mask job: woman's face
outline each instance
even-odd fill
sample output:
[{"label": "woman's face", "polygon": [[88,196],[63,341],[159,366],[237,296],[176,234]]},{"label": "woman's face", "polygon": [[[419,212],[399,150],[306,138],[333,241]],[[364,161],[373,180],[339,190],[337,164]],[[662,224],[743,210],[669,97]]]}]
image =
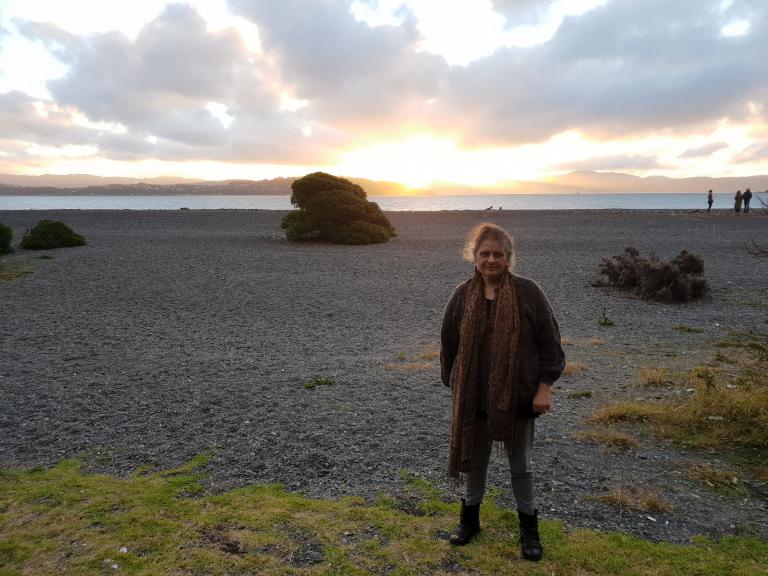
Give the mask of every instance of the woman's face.
[{"label": "woman's face", "polygon": [[495,240],[485,240],[479,245],[475,254],[475,264],[478,270],[485,279],[493,280],[497,279],[507,271],[509,264],[509,259],[502,243]]}]

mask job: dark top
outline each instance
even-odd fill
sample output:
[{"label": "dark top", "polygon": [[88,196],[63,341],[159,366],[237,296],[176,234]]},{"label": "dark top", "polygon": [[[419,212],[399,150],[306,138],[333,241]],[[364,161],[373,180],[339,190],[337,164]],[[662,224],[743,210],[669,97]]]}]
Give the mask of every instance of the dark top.
[{"label": "dark top", "polygon": [[[560,341],[559,326],[549,303],[541,288],[534,281],[524,277],[511,274],[516,289],[520,318],[520,330],[518,348],[519,365],[518,369],[519,387],[517,395],[519,408],[529,406],[538,389],[539,383],[553,384],[560,376],[565,366],[565,356]],[[456,287],[444,311],[441,334],[441,377],[443,384],[450,387],[451,372],[458,349],[460,330],[467,290],[471,279]],[[486,303],[491,309],[486,326],[481,327],[482,336],[478,341],[479,366],[480,406],[486,406],[485,400],[490,359],[489,355],[493,316],[495,312],[495,302],[486,299]]]}]

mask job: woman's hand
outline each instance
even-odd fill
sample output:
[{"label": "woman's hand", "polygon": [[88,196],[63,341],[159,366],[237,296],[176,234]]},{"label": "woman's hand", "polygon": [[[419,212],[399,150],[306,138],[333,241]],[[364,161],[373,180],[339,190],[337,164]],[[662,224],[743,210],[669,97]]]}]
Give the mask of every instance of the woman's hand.
[{"label": "woman's hand", "polygon": [[552,398],[551,397],[551,385],[540,382],[537,392],[532,401],[532,407],[533,411],[543,415],[551,409]]}]

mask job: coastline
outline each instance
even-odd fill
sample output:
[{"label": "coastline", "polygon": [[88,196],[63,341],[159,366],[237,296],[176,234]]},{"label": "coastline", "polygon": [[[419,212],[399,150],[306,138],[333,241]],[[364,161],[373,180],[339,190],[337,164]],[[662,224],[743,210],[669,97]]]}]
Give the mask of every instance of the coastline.
[{"label": "coastline", "polygon": [[[643,435],[640,449],[613,455],[577,436],[591,410],[612,398],[656,395],[636,384],[639,367],[656,364],[688,369],[711,358],[713,342],[734,330],[766,330],[765,265],[745,253],[744,242],[766,238],[764,216],[670,210],[591,210],[388,212],[399,235],[388,244],[357,247],[286,243],[278,224],[285,211],[231,210],[112,210],[1,211],[0,221],[13,227],[15,243],[40,218],[60,219],[87,238],[87,247],[49,251],[55,258],[15,282],[0,284],[3,307],[1,384],[9,399],[0,419],[0,466],[48,464],[79,454],[91,470],[125,474],[141,465],[172,467],[201,452],[213,452],[208,488],[215,491],[253,483],[280,482],[290,489],[327,497],[355,494],[371,497],[401,489],[400,469],[407,469],[445,489],[444,467],[447,448],[448,397],[435,368],[403,369],[400,355],[413,356],[436,345],[442,309],[452,289],[472,271],[459,255],[464,234],[476,221],[490,220],[508,228],[516,238],[520,274],[534,278],[544,288],[560,321],[563,335],[576,343],[565,348],[569,359],[587,364],[587,371],[558,381],[555,413],[538,421],[535,460],[539,501],[545,515],[575,525],[627,531],[652,539],[686,541],[694,534],[721,536],[747,524],[766,538],[768,512],[765,501],[753,494],[739,502],[709,495],[682,475],[683,464],[703,457]],[[702,255],[712,294],[702,302],[675,305],[644,302],[588,285],[601,258],[617,254],[630,245],[668,260],[683,249]],[[622,478],[658,487],[677,507],[654,522],[589,499]],[[501,502],[510,503],[505,468],[494,459],[489,484],[504,487]],[[316,375],[333,378],[337,384],[306,391],[302,383]],[[676,324],[702,328],[701,334],[683,334],[672,329]],[[603,311],[616,321],[612,329],[596,324]],[[568,393],[591,391],[592,398],[572,399]],[[606,344],[588,347],[589,338],[602,338]]]},{"label": "coastline", "polygon": [[[491,211],[506,210],[572,210],[629,209],[633,210],[660,209],[700,210],[706,209],[706,197],[695,193],[588,193],[580,194],[570,193],[548,194],[515,193],[499,194],[404,195],[368,196],[369,200],[376,202],[385,211],[410,211],[423,212],[453,210]],[[186,209],[246,209],[291,210],[290,194],[276,195],[139,195],[81,196],[73,195],[51,196],[0,196],[0,211],[8,210],[93,209],[171,210]],[[728,211],[732,209],[733,199],[729,193],[717,193],[713,209]],[[759,194],[752,207],[757,210],[761,208]]]}]

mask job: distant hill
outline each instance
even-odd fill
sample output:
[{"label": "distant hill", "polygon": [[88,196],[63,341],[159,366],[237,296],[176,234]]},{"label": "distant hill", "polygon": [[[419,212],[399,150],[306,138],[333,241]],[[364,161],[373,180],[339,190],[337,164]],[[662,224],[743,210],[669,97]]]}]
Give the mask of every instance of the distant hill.
[{"label": "distant hill", "polygon": [[202,180],[177,177],[161,177],[145,179],[140,179],[124,177],[106,177],[84,174],[56,175],[47,174],[36,176],[5,174],[0,174],[0,184],[27,187],[83,188],[89,186],[100,186],[120,184],[127,185],[142,183],[161,185],[165,185],[200,182]]},{"label": "distant hill", "polygon": [[[623,173],[579,171],[557,176],[540,181],[508,181],[489,186],[465,186],[447,183],[437,184],[426,190],[414,190],[398,183],[355,178],[348,178],[364,188],[370,196],[405,195],[497,194],[504,193],[636,193],[679,192],[704,193],[711,188],[715,192],[734,192],[748,187],[755,191],[768,190],[768,175],[718,178],[701,177],[681,179],[654,176],[643,178]],[[57,175],[25,176],[0,174],[0,195],[91,195],[96,196],[117,195],[121,196],[136,195],[291,195],[290,185],[298,177],[286,177],[264,180],[234,180],[212,181],[167,177],[147,179],[101,177],[89,175]]]},{"label": "distant hill", "polygon": [[[147,179],[123,178],[110,178],[87,175],[61,175],[24,176],[0,174],[0,195],[67,195],[92,196],[170,195],[291,195],[291,184],[299,177],[286,177],[263,180],[235,180],[213,181],[185,179],[168,177]],[[414,194],[415,192],[398,183],[377,181],[357,178],[349,179],[363,187],[368,195],[393,195]]]},{"label": "distant hill", "polygon": [[581,171],[567,174],[547,179],[547,182],[560,188],[567,187],[572,192],[576,189],[582,193],[620,193],[691,192],[706,193],[710,188],[715,192],[735,192],[749,187],[754,192],[768,189],[768,175],[759,175],[747,177],[726,177],[720,178],[700,177],[677,179],[660,176],[653,176],[642,178],[622,173]]}]

